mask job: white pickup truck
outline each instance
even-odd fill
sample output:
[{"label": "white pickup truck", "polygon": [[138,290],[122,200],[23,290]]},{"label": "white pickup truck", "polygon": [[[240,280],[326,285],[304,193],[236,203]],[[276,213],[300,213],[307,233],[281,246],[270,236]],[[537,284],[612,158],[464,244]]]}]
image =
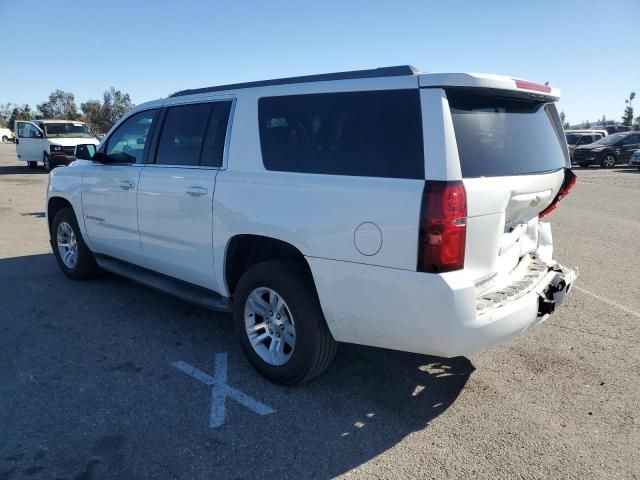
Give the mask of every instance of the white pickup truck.
[{"label": "white pickup truck", "polygon": [[308,381],[330,365],[339,341],[441,356],[467,355],[483,350],[545,320],[563,300],[577,274],[553,260],[551,229],[546,217],[575,183],[556,105],[560,92],[548,86],[503,76],[467,74],[422,74],[407,66],[230,85],[178,92],[171,97],[137,106],[115,125],[97,150],[92,143],[78,146],[76,162],[50,174],[46,207],[52,247],[62,271],[73,279],[91,278],[106,269],[212,309],[232,312],[241,345],[253,366],[273,382],[290,385]]}]

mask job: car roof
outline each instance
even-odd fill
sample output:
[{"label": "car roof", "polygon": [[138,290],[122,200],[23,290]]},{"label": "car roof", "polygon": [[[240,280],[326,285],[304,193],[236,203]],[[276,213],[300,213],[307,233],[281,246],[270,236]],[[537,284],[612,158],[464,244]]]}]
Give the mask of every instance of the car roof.
[{"label": "car roof", "polygon": [[37,120],[32,120],[32,121],[44,123],[83,123],[84,125],[84,122],[80,121],[71,120],[53,119],[41,119]]},{"label": "car roof", "polygon": [[491,89],[510,90],[535,98],[544,99],[550,98],[557,100],[560,96],[560,91],[545,84],[539,84],[514,77],[476,73],[422,73],[416,68],[410,65],[402,65],[371,69],[282,78],[214,86],[202,88],[182,90],[170,95],[169,98],[180,97],[215,92],[221,92],[263,87],[344,80],[384,78],[397,77],[415,77],[419,87],[474,87]]}]

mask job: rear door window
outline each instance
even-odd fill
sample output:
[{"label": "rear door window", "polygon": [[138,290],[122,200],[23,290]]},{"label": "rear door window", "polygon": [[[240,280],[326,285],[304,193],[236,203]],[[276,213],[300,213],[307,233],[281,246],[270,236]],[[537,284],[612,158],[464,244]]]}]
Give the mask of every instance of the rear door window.
[{"label": "rear door window", "polygon": [[556,170],[567,166],[567,156],[562,133],[554,120],[557,115],[554,105],[523,99],[503,96],[482,92],[478,93],[462,89],[452,89],[447,91],[455,132],[463,178],[529,174]]},{"label": "rear door window", "polygon": [[202,165],[221,167],[228,120],[231,102],[217,102],[215,103],[202,103],[176,106],[168,108],[158,144],[156,159],[156,164],[194,166]]},{"label": "rear door window", "polygon": [[420,103],[418,89],[406,90],[354,92],[268,97],[259,99],[259,125],[262,153],[265,169],[281,171],[352,176],[424,179],[424,168]]}]

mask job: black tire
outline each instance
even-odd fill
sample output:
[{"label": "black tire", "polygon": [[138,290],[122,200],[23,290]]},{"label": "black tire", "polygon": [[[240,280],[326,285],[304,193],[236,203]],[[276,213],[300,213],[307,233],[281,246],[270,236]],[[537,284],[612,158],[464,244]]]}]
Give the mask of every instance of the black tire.
[{"label": "black tire", "polygon": [[43,164],[45,171],[49,172],[53,169],[52,168],[50,161],[49,156],[47,153],[44,153],[43,156]]},{"label": "black tire", "polygon": [[27,167],[32,169],[37,167],[37,161],[28,161],[27,164],[29,166]]},{"label": "black tire", "polygon": [[589,165],[586,163],[581,163],[578,165],[582,168],[587,168]]},{"label": "black tire", "polygon": [[[613,168],[617,162],[617,158],[615,155],[611,153],[607,153],[602,159],[600,165],[603,168]],[[607,165],[608,161],[608,159],[612,159],[614,163]]]},{"label": "black tire", "polygon": [[9,138],[7,136],[3,136],[2,138],[2,142],[5,143],[9,141]]},{"label": "black tire", "polygon": [[[52,249],[60,267],[65,274],[69,277],[76,280],[81,280],[94,278],[99,275],[101,271],[95,260],[94,256],[83,240],[73,209],[68,206],[58,211],[55,215],[52,223],[51,236]],[[70,226],[74,235],[78,253],[77,260],[72,267],[68,266],[61,257],[60,249],[58,246],[58,237],[57,233],[60,225],[63,222]]]},{"label": "black tire", "polygon": [[[261,263],[250,268],[241,278],[236,290],[233,306],[233,314],[236,332],[246,355],[258,372],[274,383],[287,386],[301,384],[309,381],[326,370],[335,357],[337,345],[326,324],[312,279],[303,264],[297,261],[281,259]],[[245,305],[250,294],[257,288],[262,287],[272,289],[280,295],[286,304],[294,320],[295,326],[295,345],[289,359],[283,365],[272,365],[261,358],[251,344],[245,325]]]}]

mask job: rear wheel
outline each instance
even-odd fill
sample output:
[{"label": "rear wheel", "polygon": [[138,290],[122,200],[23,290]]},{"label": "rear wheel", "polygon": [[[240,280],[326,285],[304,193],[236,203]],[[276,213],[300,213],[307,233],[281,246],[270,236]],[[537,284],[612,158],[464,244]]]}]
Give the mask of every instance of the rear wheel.
[{"label": "rear wheel", "polygon": [[37,166],[37,161],[28,161],[27,164],[29,168],[36,168]]},{"label": "rear wheel", "polygon": [[94,255],[89,249],[83,240],[75,215],[72,209],[68,207],[60,210],[55,214],[51,229],[52,245],[53,251],[60,267],[66,275],[77,280],[93,278],[99,274],[100,270],[95,261]]},{"label": "rear wheel", "polygon": [[337,345],[326,324],[312,280],[301,263],[288,260],[273,260],[256,265],[247,271],[239,281],[234,300],[233,311],[235,327],[244,351],[252,365],[264,376],[275,383],[283,385],[295,385],[309,381],[324,371],[331,363],[336,353]]},{"label": "rear wheel", "polygon": [[615,166],[616,160],[617,160],[615,155],[613,154],[606,154],[602,160],[601,163],[601,167],[606,168],[612,168]]}]

